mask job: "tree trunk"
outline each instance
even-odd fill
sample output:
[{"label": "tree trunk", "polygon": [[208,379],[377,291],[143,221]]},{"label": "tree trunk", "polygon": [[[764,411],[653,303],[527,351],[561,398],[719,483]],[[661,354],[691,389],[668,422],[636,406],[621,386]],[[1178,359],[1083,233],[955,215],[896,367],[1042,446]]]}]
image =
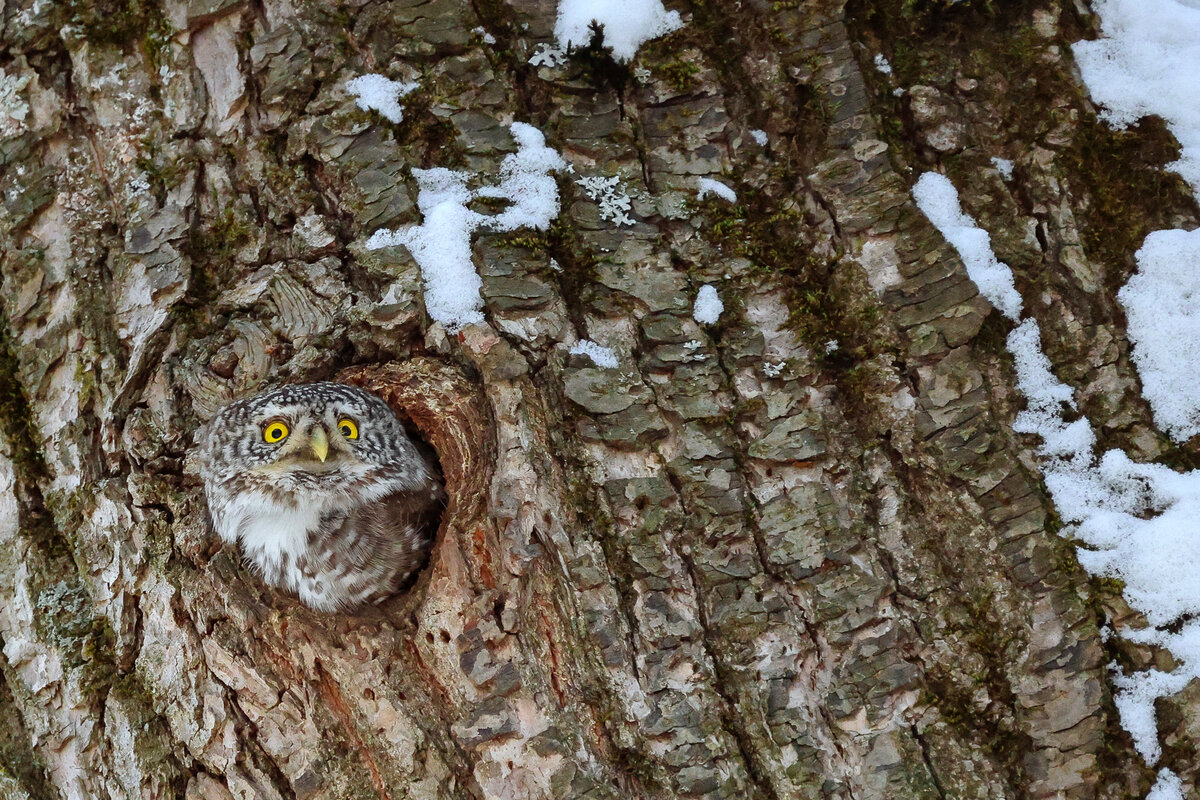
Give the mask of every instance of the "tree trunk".
[{"label": "tree trunk", "polygon": [[[476,1],[5,0],[0,83],[3,315],[0,321],[0,799],[92,798],[1119,798],[1143,796],[1153,777],[1118,724],[1106,664],[1149,665],[1156,653],[1100,636],[1103,623],[1128,617],[1118,586],[1086,577],[1042,487],[1031,440],[1011,431],[1020,407],[1002,319],[978,293],[957,255],[916,208],[909,189],[922,171],[945,172],[1015,277],[1055,366],[1107,443],[1143,460],[1176,453],[1149,422],[1115,297],[1148,230],[1199,223],[1184,182],[1163,170],[1176,145],[1158,123],[1117,134],[1097,122],[1067,45],[1094,35],[1095,20],[1081,3],[912,0],[678,0],[685,25],[620,63],[596,48],[538,58],[554,40],[550,0]],[[191,454],[194,430],[224,403],[277,383],[328,379],[360,383],[385,396],[438,451],[450,496],[430,565],[412,591],[364,615],[317,613],[263,584],[212,534]],[[486,321],[452,333],[426,316],[419,268],[406,248],[366,249],[373,231],[421,223],[412,168],[452,167],[495,182],[516,121],[532,123],[575,170],[558,175],[563,212],[549,229],[474,233]],[[1194,784],[1194,690],[1159,704],[1166,765]],[[367,72],[418,83],[398,124],[356,105],[344,82]],[[716,325],[696,322],[692,304],[702,284],[715,285],[725,306]],[[569,349],[584,338],[613,349],[619,365],[608,369]],[[696,194],[702,176],[733,187],[737,201]],[[1016,162],[1007,181],[991,158]]]}]

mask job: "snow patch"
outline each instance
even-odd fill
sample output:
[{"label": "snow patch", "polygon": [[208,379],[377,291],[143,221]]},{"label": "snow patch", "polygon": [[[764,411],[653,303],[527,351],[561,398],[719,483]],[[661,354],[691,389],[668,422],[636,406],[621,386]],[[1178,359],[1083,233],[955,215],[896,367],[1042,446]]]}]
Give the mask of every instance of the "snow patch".
[{"label": "snow patch", "polygon": [[881,53],[877,53],[874,57],[874,65],[876,70],[882,74],[891,76],[893,74],[893,70],[888,60]]},{"label": "snow patch", "polygon": [[693,309],[693,319],[702,324],[711,325],[716,323],[724,309],[724,305],[719,296],[715,287],[709,284],[704,284],[700,288],[695,299]]},{"label": "snow patch", "polygon": [[1100,16],[1102,39],[1073,43],[1072,49],[1084,80],[1093,99],[1103,106],[1099,116],[1117,128],[1125,128],[1144,116],[1160,116],[1182,146],[1181,157],[1168,166],[1191,184],[1194,192],[1200,193],[1200,82],[1194,78],[1200,65],[1200,10],[1195,4],[1173,0],[1097,0],[1091,7]]},{"label": "snow patch", "polygon": [[577,342],[570,348],[569,353],[573,355],[583,355],[589,357],[598,367],[613,369],[619,367],[619,362],[614,350],[600,345],[592,340],[585,339]]},{"label": "snow patch", "polygon": [[345,82],[345,89],[356,98],[356,103],[360,109],[377,111],[392,123],[400,123],[403,119],[403,109],[398,100],[419,88],[419,83],[393,81],[380,74],[366,74]]},{"label": "snow patch", "polygon": [[[1071,45],[1083,78],[1094,100],[1103,107],[1099,115],[1115,127],[1123,128],[1146,116],[1160,116],[1181,145],[1181,157],[1168,166],[1187,180],[1200,200],[1200,82],[1194,78],[1200,66],[1200,8],[1194,0],[1099,0],[1093,5],[1101,20],[1102,38]],[[1200,296],[1200,243],[1192,233],[1176,230],[1150,233],[1136,255],[1139,271],[1117,295],[1127,312],[1134,359],[1157,426],[1178,442],[1200,433],[1200,377],[1188,374],[1200,360],[1200,346],[1196,337],[1200,327],[1200,312],[1194,307]]]},{"label": "snow patch", "polygon": [[699,178],[697,184],[697,199],[703,199],[711,193],[731,203],[736,202],[737,198],[736,192],[731,188],[724,184],[716,180],[708,178]]},{"label": "snow patch", "polygon": [[[477,228],[507,232],[524,226],[544,231],[559,212],[558,186],[550,173],[567,167],[559,153],[546,146],[543,134],[531,125],[517,122],[509,128],[520,149],[504,158],[500,166],[499,184],[472,191],[467,186],[471,173],[438,167],[426,170],[413,168],[412,173],[419,186],[417,205],[425,220],[421,224],[393,231],[380,229],[365,242],[368,251],[401,244],[408,248],[421,270],[426,307],[430,317],[454,333],[465,325],[483,322],[482,281],[472,260],[471,235]],[[468,208],[469,202],[480,197],[508,199],[512,205],[496,216],[483,215]]]},{"label": "snow patch", "polygon": [[1118,293],[1118,298],[1125,310],[1128,322],[1127,333],[1133,346],[1132,357],[1142,380],[1144,395],[1151,405],[1156,425],[1179,443],[1200,433],[1200,278],[1200,231],[1165,230],[1149,233],[1136,255],[1138,270]]},{"label": "snow patch", "polygon": [[1172,770],[1164,769],[1159,772],[1156,781],[1145,800],[1184,800],[1182,781]]},{"label": "snow patch", "polygon": [[595,22],[603,26],[603,45],[610,48],[615,59],[622,62],[632,59],[641,45],[650,40],[682,28],[683,22],[678,12],[666,10],[661,0],[560,0],[555,27],[555,36],[561,50],[588,47],[592,37],[591,24]]},{"label": "snow patch", "polygon": [[754,129],[749,132],[753,140],[760,146],[766,146],[769,140],[766,131],[759,129]]},{"label": "snow patch", "polygon": [[1001,175],[1004,180],[1008,181],[1012,179],[1014,166],[1014,161],[998,157],[993,157],[989,160]]},{"label": "snow patch", "polygon": [[968,275],[978,288],[981,294],[1005,316],[1014,321],[1018,321],[1022,308],[1022,300],[1014,285],[1011,271],[1007,265],[997,260],[990,247],[990,236],[976,225],[975,220],[962,212],[956,190],[945,176],[932,172],[925,172],[913,188],[913,195],[918,207],[958,252],[966,267]]}]

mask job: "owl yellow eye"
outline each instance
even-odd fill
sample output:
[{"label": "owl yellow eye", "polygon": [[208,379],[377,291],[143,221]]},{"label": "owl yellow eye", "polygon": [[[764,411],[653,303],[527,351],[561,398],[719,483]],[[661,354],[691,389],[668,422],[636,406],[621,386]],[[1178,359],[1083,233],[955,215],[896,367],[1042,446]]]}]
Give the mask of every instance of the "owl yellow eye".
[{"label": "owl yellow eye", "polygon": [[343,418],[338,423],[338,428],[344,437],[351,439],[357,439],[359,434],[357,426],[352,420]]},{"label": "owl yellow eye", "polygon": [[288,436],[289,432],[287,425],[281,422],[273,422],[265,427],[263,431],[263,440],[269,443],[278,443]]}]

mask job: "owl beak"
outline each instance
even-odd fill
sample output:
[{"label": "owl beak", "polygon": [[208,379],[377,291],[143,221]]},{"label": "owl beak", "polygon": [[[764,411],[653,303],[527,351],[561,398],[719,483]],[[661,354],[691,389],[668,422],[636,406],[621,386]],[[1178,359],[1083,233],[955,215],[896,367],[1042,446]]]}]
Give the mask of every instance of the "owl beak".
[{"label": "owl beak", "polygon": [[322,463],[326,461],[329,445],[327,436],[323,427],[316,427],[313,431],[310,440],[311,449],[316,456]]}]

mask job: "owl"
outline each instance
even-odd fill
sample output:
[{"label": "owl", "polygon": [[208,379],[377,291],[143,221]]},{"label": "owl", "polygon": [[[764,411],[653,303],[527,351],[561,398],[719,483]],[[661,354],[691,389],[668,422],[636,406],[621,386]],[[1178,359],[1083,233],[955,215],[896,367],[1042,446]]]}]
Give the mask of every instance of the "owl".
[{"label": "owl", "polygon": [[198,434],[198,461],[214,529],[223,541],[239,544],[245,561],[269,584],[296,593],[304,604],[319,611],[350,610],[367,603],[377,603],[398,591],[426,561],[444,496],[435,465],[415,446],[391,408],[380,398],[348,385],[324,382],[284,386],[225,406]]}]

